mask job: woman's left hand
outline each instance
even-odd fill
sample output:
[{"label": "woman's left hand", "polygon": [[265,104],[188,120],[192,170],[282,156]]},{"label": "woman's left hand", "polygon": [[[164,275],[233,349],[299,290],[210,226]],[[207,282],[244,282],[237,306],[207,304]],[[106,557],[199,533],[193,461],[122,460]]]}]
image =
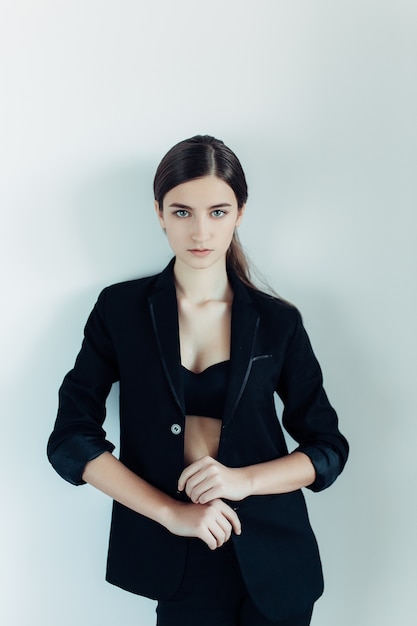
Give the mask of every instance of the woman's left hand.
[{"label": "woman's left hand", "polygon": [[241,500],[250,495],[250,488],[249,481],[245,473],[245,468],[228,468],[209,456],[205,456],[184,469],[179,479],[178,486],[179,491],[185,491],[192,502],[196,503],[205,504],[218,498],[236,501]]}]

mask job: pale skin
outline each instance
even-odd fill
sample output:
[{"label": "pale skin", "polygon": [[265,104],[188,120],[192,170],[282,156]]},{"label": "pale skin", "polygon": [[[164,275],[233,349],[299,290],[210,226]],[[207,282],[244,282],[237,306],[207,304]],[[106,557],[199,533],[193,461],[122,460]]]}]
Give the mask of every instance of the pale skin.
[{"label": "pale skin", "polygon": [[[212,551],[229,540],[232,532],[239,534],[243,531],[237,513],[222,500],[237,501],[252,495],[278,494],[296,490],[314,483],[315,471],[310,459],[300,451],[265,463],[239,468],[228,468],[216,460],[221,428],[221,420],[200,416],[186,416],[184,451],[185,468],[178,480],[178,490],[186,492],[192,502],[184,503],[173,499],[136,475],[108,452],[87,463],[83,475],[83,479],[127,507],[163,525],[173,534],[200,538]],[[230,331],[233,294],[226,274],[226,254],[235,229],[241,222],[245,207],[239,208],[233,191],[225,182],[214,176],[208,176],[178,185],[166,194],[162,208],[155,202],[155,211],[176,256],[174,268],[178,304],[181,363],[188,369],[199,372],[214,364],[230,359]]]}]

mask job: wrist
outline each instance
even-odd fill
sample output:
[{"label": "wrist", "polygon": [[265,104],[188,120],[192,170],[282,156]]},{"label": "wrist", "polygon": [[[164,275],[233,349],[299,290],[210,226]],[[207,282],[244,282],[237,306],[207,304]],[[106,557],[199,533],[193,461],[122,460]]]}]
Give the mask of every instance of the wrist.
[{"label": "wrist", "polygon": [[246,467],[236,468],[235,471],[238,472],[239,480],[241,487],[240,491],[242,496],[238,499],[243,499],[249,496],[254,495],[255,489],[255,480],[254,473],[252,470],[253,466],[244,466]]},{"label": "wrist", "polygon": [[160,508],[155,519],[159,523],[171,532],[184,506],[186,506],[186,503],[180,502],[172,498],[168,497],[167,499]]}]

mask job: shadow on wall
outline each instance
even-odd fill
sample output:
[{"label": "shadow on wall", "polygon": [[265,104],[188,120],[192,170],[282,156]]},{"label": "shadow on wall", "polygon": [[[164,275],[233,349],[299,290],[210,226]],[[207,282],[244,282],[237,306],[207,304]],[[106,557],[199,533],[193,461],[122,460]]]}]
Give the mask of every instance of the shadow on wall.
[{"label": "shadow on wall", "polygon": [[[300,306],[306,328],[312,341],[314,351],[323,368],[324,386],[339,415],[341,431],[345,434],[350,444],[350,455],[346,468],[333,487],[318,494],[306,493],[312,523],[317,535],[322,555],[326,589],[323,601],[318,602],[315,612],[317,623],[331,623],[335,605],[339,606],[346,622],[363,625],[373,623],[385,602],[392,602],[389,598],[381,598],[381,592],[392,573],[392,566],[397,550],[396,536],[399,531],[395,491],[390,489],[381,470],[386,464],[387,451],[392,446],[396,448],[400,434],[392,418],[395,407],[395,400],[384,370],[375,367],[376,358],[372,351],[372,345],[368,345],[358,335],[354,320],[357,312],[346,308],[329,294],[312,292],[307,284],[291,288],[291,295]],[[366,306],[364,302],[356,302],[351,307]]]},{"label": "shadow on wall", "polygon": [[[152,190],[153,170],[138,163],[130,163],[126,166],[99,172],[72,189],[65,199],[64,234],[60,223],[57,236],[63,237],[63,268],[51,254],[49,276],[44,254],[34,258],[34,266],[45,278],[27,319],[31,329],[23,356],[7,387],[4,404],[6,445],[4,460],[12,480],[5,485],[4,502],[13,503],[3,521],[7,544],[2,552],[8,565],[7,596],[14,622],[53,624],[59,607],[65,604],[68,610],[62,624],[84,623],[85,610],[93,612],[99,603],[103,608],[103,618],[128,605],[132,609],[131,621],[137,618],[141,604],[153,615],[153,605],[140,600],[111,603],[112,594],[104,578],[111,501],[89,487],[73,488],[55,475],[46,457],[46,444],[56,416],[58,389],[66,372],[72,367],[81,344],[84,325],[102,287],[110,283],[145,275],[162,268],[165,259],[170,257],[169,248],[154,215]],[[118,444],[118,394],[116,385],[109,399],[106,426],[109,438]],[[22,588],[26,588],[26,602],[22,603],[17,594]],[[91,589],[88,608],[83,590]],[[58,280],[69,280],[68,291]],[[74,600],[68,608],[68,595]]]},{"label": "shadow on wall", "polygon": [[108,284],[115,280],[123,280],[147,274],[162,267],[161,260],[164,251],[168,256],[168,246],[163,236],[154,212],[153,201],[153,186],[154,168],[147,163],[129,163],[124,167],[111,167],[107,172],[103,171],[83,182],[76,190],[72,201],[74,208],[72,216],[75,239],[80,242],[80,250],[88,267],[93,268],[101,275],[105,276]]},{"label": "shadow on wall", "polygon": [[[132,623],[144,614],[143,624],[153,624],[154,605],[151,601],[122,596],[104,580],[111,507],[111,500],[89,486],[75,487],[62,480],[49,464],[46,454],[46,444],[56,416],[58,389],[66,372],[71,368],[80,347],[87,310],[93,306],[95,297],[88,289],[57,303],[54,311],[45,319],[36,339],[28,351],[15,382],[9,387],[10,403],[8,408],[7,443],[4,459],[10,478],[3,492],[8,511],[1,524],[7,543],[2,552],[8,571],[5,602],[2,611],[7,623],[14,624],[31,622],[48,625],[54,623],[62,605],[67,607],[61,621],[64,626],[84,623],[87,615],[94,621],[99,605],[102,625],[114,623],[121,611],[125,623]],[[109,439],[118,445],[118,385],[114,385],[108,400],[105,427]],[[24,604],[19,596],[22,588],[26,589]]]}]

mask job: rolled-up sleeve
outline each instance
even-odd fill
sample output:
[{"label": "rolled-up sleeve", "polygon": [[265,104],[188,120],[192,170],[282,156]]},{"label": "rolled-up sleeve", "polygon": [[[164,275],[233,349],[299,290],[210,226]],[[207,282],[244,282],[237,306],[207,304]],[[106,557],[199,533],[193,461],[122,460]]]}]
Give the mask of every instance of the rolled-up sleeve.
[{"label": "rolled-up sleeve", "polygon": [[319,492],[331,485],[342,471],[348,458],[349,448],[347,440],[339,431],[337,414],[331,405],[324,390],[321,368],[314,354],[307,334],[303,326],[300,313],[295,309],[295,324],[293,333],[286,352],[282,372],[278,382],[277,391],[284,404],[283,417],[283,424],[286,430],[298,443],[297,451],[305,453],[312,461],[316,474],[316,479],[309,489]]},{"label": "rolled-up sleeve", "polygon": [[107,451],[113,452],[115,446],[107,440],[103,425],[106,414],[105,402],[113,383],[118,380],[118,366],[110,334],[105,321],[106,289],[100,295],[84,329],[84,339],[73,369],[65,377],[59,391],[59,403],[58,412],[53,431],[48,441],[47,454],[50,462],[59,475],[74,485],[84,484],[82,476],[86,463]]}]

